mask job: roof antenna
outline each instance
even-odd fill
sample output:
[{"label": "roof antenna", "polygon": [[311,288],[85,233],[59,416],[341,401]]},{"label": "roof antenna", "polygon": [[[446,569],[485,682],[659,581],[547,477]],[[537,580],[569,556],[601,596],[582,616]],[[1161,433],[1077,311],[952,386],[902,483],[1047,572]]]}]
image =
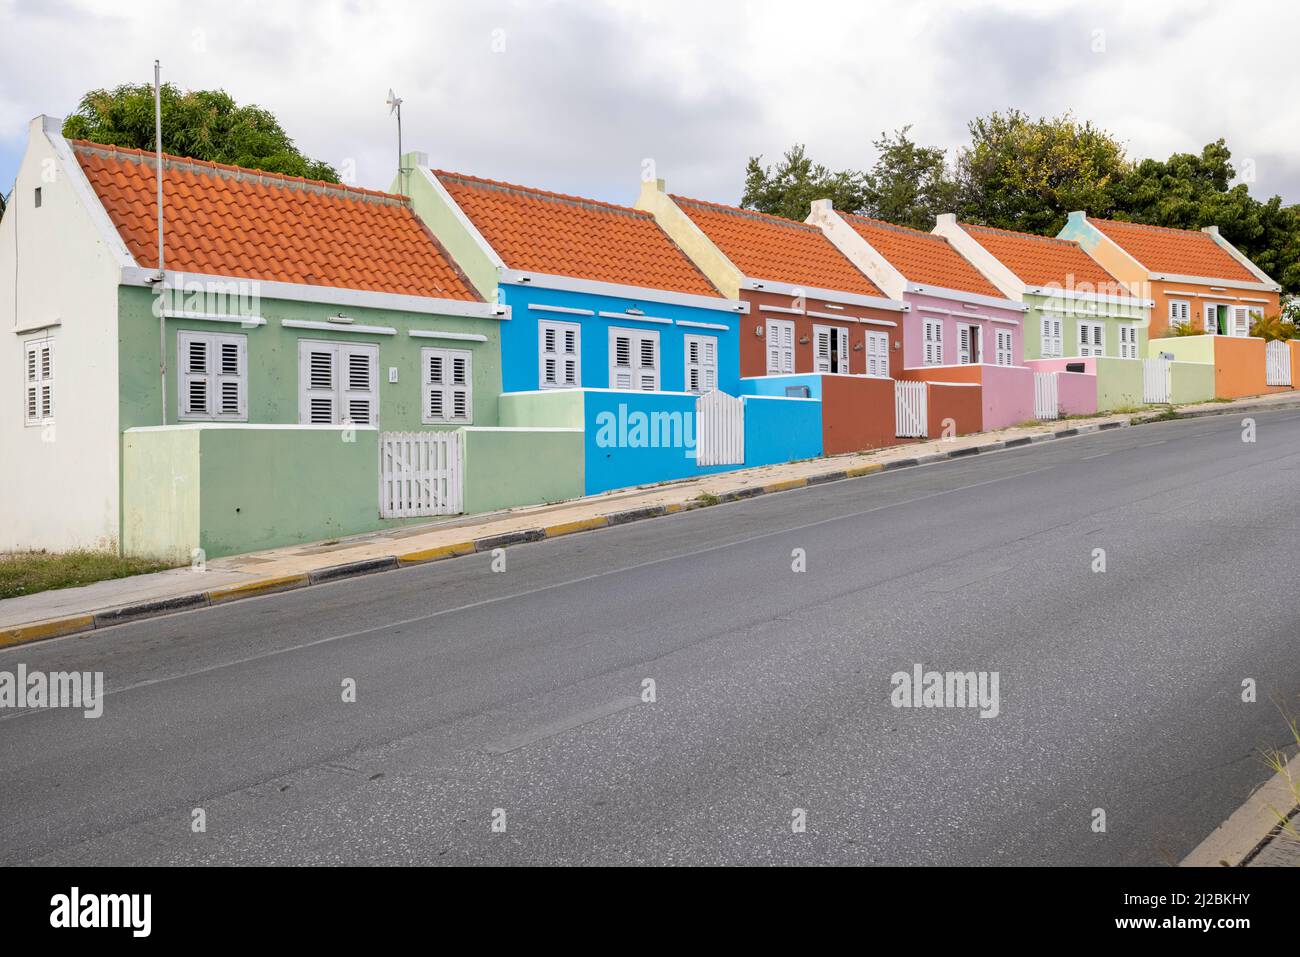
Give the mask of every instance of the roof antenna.
[{"label": "roof antenna", "polygon": [[399,179],[401,186],[402,195],[409,195],[407,176],[408,171],[403,164],[401,120],[401,109],[402,99],[396,96],[392,88],[390,88],[386,102],[390,109],[390,115],[396,115],[397,125],[399,161],[398,165]]},{"label": "roof antenna", "polygon": [[161,138],[161,82],[160,61],[156,59],[154,67],[155,146],[156,150],[156,181],[158,256],[157,292],[159,299],[160,345],[161,425],[167,426],[166,300],[165,276],[163,186],[163,156]]}]

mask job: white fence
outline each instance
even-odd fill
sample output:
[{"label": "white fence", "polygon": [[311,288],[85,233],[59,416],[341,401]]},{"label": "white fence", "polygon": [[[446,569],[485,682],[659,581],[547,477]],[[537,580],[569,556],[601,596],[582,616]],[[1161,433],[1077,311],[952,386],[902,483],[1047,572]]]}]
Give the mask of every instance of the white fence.
[{"label": "white fence", "polygon": [[1057,374],[1053,372],[1034,372],[1035,415],[1037,419],[1045,421],[1060,419],[1059,390]]},{"label": "white fence", "polygon": [[745,462],[744,439],[744,407],[742,399],[714,390],[699,398],[696,403],[696,463],[701,466],[726,465],[741,465]]},{"label": "white fence", "polygon": [[1170,385],[1171,365],[1169,360],[1157,358],[1143,359],[1143,402],[1152,404],[1165,403],[1170,403]]},{"label": "white fence", "polygon": [[380,435],[380,516],[390,518],[459,514],[463,509],[462,436],[456,432],[385,432]]},{"label": "white fence", "polygon": [[895,392],[896,437],[928,437],[927,383],[919,381],[895,381]]},{"label": "white fence", "polygon": [[1283,341],[1269,341],[1266,346],[1266,384],[1270,386],[1291,386],[1292,382],[1289,344]]}]

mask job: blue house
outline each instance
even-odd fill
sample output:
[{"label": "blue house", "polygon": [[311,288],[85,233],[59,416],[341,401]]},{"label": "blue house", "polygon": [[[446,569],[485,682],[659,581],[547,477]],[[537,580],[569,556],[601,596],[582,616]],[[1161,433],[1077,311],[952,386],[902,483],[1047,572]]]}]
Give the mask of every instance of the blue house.
[{"label": "blue house", "polygon": [[482,296],[506,308],[501,328],[501,426],[584,429],[588,493],[821,454],[820,401],[740,395],[739,337],[751,324],[748,304],[724,297],[646,211],[433,169],[422,153],[406,155],[398,187],[411,197],[416,211]]}]

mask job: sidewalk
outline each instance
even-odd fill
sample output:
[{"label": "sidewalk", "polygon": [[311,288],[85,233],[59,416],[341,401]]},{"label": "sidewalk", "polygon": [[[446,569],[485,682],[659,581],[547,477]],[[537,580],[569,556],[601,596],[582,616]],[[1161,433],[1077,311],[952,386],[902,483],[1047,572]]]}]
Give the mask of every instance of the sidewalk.
[{"label": "sidewalk", "polygon": [[[127,621],[527,542],[541,540],[740,499],[890,470],[1113,428],[1140,424],[1161,416],[1158,410],[1129,414],[1107,415],[889,447],[881,450],[755,468],[610,493],[560,503],[450,519],[319,543],[293,546],[212,560],[203,571],[186,568],[46,592],[0,601],[0,647],[88,631]],[[1181,418],[1300,406],[1300,393],[1283,393],[1178,409]]]}]

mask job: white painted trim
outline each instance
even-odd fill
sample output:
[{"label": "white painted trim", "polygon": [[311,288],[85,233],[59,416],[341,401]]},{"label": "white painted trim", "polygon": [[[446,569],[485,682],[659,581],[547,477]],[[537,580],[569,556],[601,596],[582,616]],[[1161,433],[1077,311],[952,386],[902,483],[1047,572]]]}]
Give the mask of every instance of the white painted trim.
[{"label": "white painted trim", "polygon": [[1280,291],[1281,285],[1277,283],[1244,254],[1222,236],[1217,225],[1203,227],[1201,231],[1211,237],[1215,243],[1241,265],[1274,291]]},{"label": "white painted trim", "polygon": [[419,172],[465,231],[493,266],[500,270],[506,270],[505,263],[491,246],[430,169],[418,164],[415,168]]},{"label": "white painted trim", "polygon": [[1006,265],[981,244],[975,236],[967,232],[958,222],[954,213],[938,214],[932,233],[946,238],[954,249],[1004,295],[1017,301],[1022,301],[1028,285]]},{"label": "white painted trim", "polygon": [[61,326],[61,319],[50,319],[52,320],[39,321],[22,326],[14,327],[11,331],[17,335],[23,335],[56,328]]},{"label": "white painted trim", "polygon": [[1039,309],[1040,314],[1049,318],[1058,319],[1090,320],[1099,319],[1116,320],[1122,322],[1139,323],[1143,321],[1144,317],[1112,313],[1092,312],[1074,312],[1057,309],[1044,308]]},{"label": "white painted trim", "polygon": [[301,329],[317,331],[328,331],[368,335],[396,335],[397,331],[394,327],[362,325],[346,325],[335,323],[300,320],[287,320],[281,320],[281,327],[286,328]]},{"label": "white painted trim", "polygon": [[735,313],[747,313],[749,308],[747,303],[702,295],[674,292],[660,289],[509,269],[505,269],[501,274],[500,283],[524,287],[545,288],[639,301],[656,302]]},{"label": "white painted trim", "polygon": [[699,322],[679,319],[675,321],[676,325],[685,327],[706,329],[724,331],[730,331],[732,327],[725,324]]},{"label": "white painted trim", "polygon": [[522,390],[500,393],[501,397],[516,395],[553,395],[566,392],[588,392],[615,393],[633,395],[672,395],[699,398],[696,393],[682,391],[622,389],[616,389],[605,387],[591,387],[582,386],[539,390]]},{"label": "white painted trim", "polygon": [[[1088,302],[1096,302],[1100,304],[1127,306],[1142,308],[1154,308],[1155,301],[1133,296],[1127,296],[1092,293],[1047,286],[1026,287],[1025,293],[1050,298],[1073,299]],[[1121,286],[1126,285],[1116,280],[1116,284]]]},{"label": "white painted trim", "polygon": [[248,327],[258,327],[266,325],[266,320],[260,316],[242,316],[226,314],[208,313],[181,310],[175,311],[167,310],[166,319],[202,321],[237,324]]},{"label": "white painted trim", "polygon": [[751,290],[790,296],[817,299],[832,299],[850,305],[885,309],[891,311],[905,311],[906,305],[896,300],[885,297],[879,297],[771,280],[743,277],[741,286]]},{"label": "white painted trim", "polygon": [[930,286],[908,281],[906,291],[916,294],[931,295],[964,303],[1004,309],[1015,312],[1028,312],[1029,306],[1021,302],[937,286]]},{"label": "white painted trim", "polygon": [[1178,283],[1189,283],[1197,285],[1206,285],[1212,282],[1226,288],[1242,290],[1278,292],[1281,287],[1271,282],[1266,283],[1262,282],[1254,283],[1243,281],[1229,280],[1212,277],[1201,277],[1183,274],[1164,274],[1150,273],[1151,280],[1155,280]]},{"label": "white painted trim", "polygon": [[810,318],[824,319],[837,322],[849,323],[851,324],[857,322],[856,317],[839,314],[819,312],[820,311],[808,311],[804,314]]},{"label": "white painted trim", "polygon": [[355,424],[348,425],[285,423],[238,423],[216,422],[188,422],[162,426],[133,427],[123,430],[127,433],[142,432],[160,432],[184,430],[217,429],[270,430],[294,430],[339,431],[350,429],[357,431],[380,431],[378,426]]},{"label": "white painted trim", "polygon": [[797,309],[786,307],[782,307],[760,304],[758,309],[762,312],[773,312],[785,314],[800,315],[804,315],[803,311]]},{"label": "white painted trim", "polygon": [[413,329],[408,331],[408,336],[416,338],[466,341],[482,343],[487,341],[487,337],[480,334],[463,333],[435,330],[419,330]]},{"label": "white painted trim", "polygon": [[952,310],[929,306],[917,306],[918,312],[946,315],[965,320],[974,320],[994,322],[1016,325],[1020,325],[1023,320],[989,316],[974,312]]},{"label": "white painted trim", "polygon": [[595,310],[550,305],[529,303],[527,308],[531,311],[572,315],[595,316]]},{"label": "white painted trim", "polygon": [[[253,284],[260,298],[408,312],[443,316],[494,319],[510,319],[510,308],[497,303],[474,302],[314,285],[260,280],[248,277],[222,276],[203,274],[169,272],[169,289],[185,294],[184,281]],[[122,269],[122,285],[152,287],[157,272],[136,267]],[[172,284],[177,277],[183,277],[180,289]]]},{"label": "white painted trim", "polygon": [[1016,326],[1020,326],[1021,322],[1020,320],[995,317],[982,317],[994,323]]},{"label": "white painted trim", "polygon": [[669,325],[673,324],[673,320],[668,318],[629,314],[603,310],[598,312],[598,315],[603,318],[614,319],[621,321],[641,322],[662,325]]},{"label": "white painted trim", "polygon": [[861,317],[857,321],[864,324],[891,327],[897,327],[898,323],[893,321]]},{"label": "white painted trim", "polygon": [[[138,268],[137,264],[117,229],[87,178],[69,143],[61,134],[62,120],[42,114],[41,121],[42,131],[62,165],[74,192],[89,215],[98,233],[119,267],[124,268]],[[156,269],[149,273],[156,277]]]},{"label": "white painted trim", "polygon": [[1165,295],[1167,296],[1183,296],[1194,297],[1199,295],[1197,292],[1189,290],[1166,290]]},{"label": "white painted trim", "polygon": [[[500,426],[494,427],[472,426],[463,426],[457,431],[490,432],[505,432],[544,433],[582,433],[586,430],[582,428],[556,427],[526,427]],[[553,393],[558,390],[546,390]]]},{"label": "white painted trim", "polygon": [[1260,303],[1266,304],[1270,301],[1264,298],[1246,297],[1239,297],[1239,300],[1243,302]]},{"label": "white painted trim", "polygon": [[[1240,297],[1226,295],[1221,293],[1196,293],[1195,295],[1199,298],[1221,301],[1238,301]],[[1268,300],[1257,300],[1266,302]]]}]

